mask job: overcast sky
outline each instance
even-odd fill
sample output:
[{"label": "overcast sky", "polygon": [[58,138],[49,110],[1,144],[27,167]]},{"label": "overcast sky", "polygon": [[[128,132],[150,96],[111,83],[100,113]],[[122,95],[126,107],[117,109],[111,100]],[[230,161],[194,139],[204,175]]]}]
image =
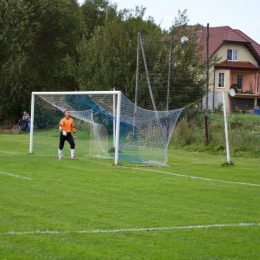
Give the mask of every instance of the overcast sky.
[{"label": "overcast sky", "polygon": [[[129,9],[133,9],[137,5],[146,7],[145,18],[152,16],[157,24],[160,24],[162,28],[169,29],[178,14],[178,10],[183,11],[187,8],[187,16],[190,21],[189,24],[192,25],[199,23],[206,26],[208,22],[210,27],[221,26],[229,26],[234,29],[238,29],[242,31],[254,40],[260,44],[260,0],[249,0],[245,1],[239,0],[215,0],[217,1],[209,0],[161,0],[157,1],[151,0],[112,0],[111,3],[117,3],[118,7],[118,10],[126,8]],[[86,0],[78,0],[79,3],[82,3]]]}]

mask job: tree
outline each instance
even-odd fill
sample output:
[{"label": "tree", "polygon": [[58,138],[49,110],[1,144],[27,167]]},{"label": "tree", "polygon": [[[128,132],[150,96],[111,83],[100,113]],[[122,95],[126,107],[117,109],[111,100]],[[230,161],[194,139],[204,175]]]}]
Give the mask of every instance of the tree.
[{"label": "tree", "polygon": [[[167,93],[170,58],[170,52],[171,34],[173,34],[173,42],[170,77],[170,89],[169,109],[174,109],[184,107],[196,101],[200,100],[204,96],[206,89],[206,66],[205,62],[202,58],[202,52],[203,46],[198,43],[199,34],[201,27],[200,25],[191,26],[187,25],[189,21],[185,11],[183,12],[179,11],[174,24],[170,29],[170,33],[166,37],[162,37],[161,39],[153,37],[145,37],[143,43],[146,54],[146,59],[148,66],[151,85],[152,85],[154,98],[156,102],[157,109],[162,110],[166,110]],[[149,91],[147,85],[146,75],[142,75],[140,82],[142,91],[139,91],[139,98],[143,107],[153,109],[151,102],[145,97],[149,96]],[[188,41],[184,42],[181,41],[182,37],[187,37]],[[215,62],[216,58],[212,58],[211,64]]]},{"label": "tree", "polygon": [[[174,24],[171,28],[174,37],[173,59],[171,81],[171,98],[170,107],[172,108],[183,107],[201,99],[204,95],[206,91],[206,64],[202,56],[202,51],[206,48],[197,42],[200,36],[201,25],[199,24],[193,26],[189,26],[188,23],[187,9],[182,12],[178,10],[178,16],[175,20]],[[219,59],[216,57],[212,57],[210,61],[210,67]],[[188,37],[188,42],[181,42],[182,37]]]},{"label": "tree", "polygon": [[146,22],[143,18],[145,12],[145,8],[136,7],[135,11],[126,9],[118,12],[116,16],[110,15],[111,10],[106,13],[106,17],[104,25],[96,28],[91,39],[88,41],[82,42],[80,49],[81,58],[79,64],[79,72],[78,81],[82,90],[110,90],[114,88],[118,90],[122,90],[127,96],[133,99],[134,95],[136,64],[137,32],[141,32],[147,34],[159,35],[162,37],[163,33],[160,27],[154,23],[154,20],[150,17]]},{"label": "tree", "polygon": [[[78,70],[78,82],[82,90],[109,90],[113,89],[122,90],[133,102],[135,95],[136,61],[137,32],[141,32],[143,36],[142,41],[146,55],[146,60],[148,67],[151,85],[157,109],[162,110],[166,110],[166,97],[168,84],[170,40],[170,34],[165,34],[158,25],[155,24],[153,18],[144,21],[145,8],[136,7],[135,12],[132,10],[122,10],[118,12],[116,17],[110,19],[107,11],[104,26],[96,27],[92,37],[89,41],[82,42],[80,46],[80,60]],[[172,109],[183,107],[196,101],[202,98],[205,93],[205,65],[202,59],[201,50],[202,46],[198,45],[198,41],[200,25],[194,26],[188,26],[188,19],[185,9],[184,13],[179,11],[174,25],[170,28],[174,36],[170,80],[170,99],[169,108]],[[147,76],[144,69],[143,57],[140,57],[140,67],[139,71],[140,77],[138,95],[138,105],[148,109],[154,109],[151,103],[147,80]],[[184,35],[189,39],[187,43],[181,43],[181,39]]]},{"label": "tree", "polygon": [[83,19],[85,23],[87,35],[86,36],[86,40],[90,39],[92,36],[96,27],[103,26],[104,26],[107,15],[109,11],[110,15],[113,12],[115,17],[116,15],[116,5],[110,4],[109,1],[105,0],[86,0],[82,6],[81,7],[81,11],[83,15]]},{"label": "tree", "polygon": [[0,39],[0,46],[4,50],[1,56],[0,86],[2,95],[0,97],[0,115],[3,120],[8,116],[18,117],[23,109],[29,110],[31,94],[32,91],[71,90],[79,89],[75,80],[75,65],[78,60],[77,46],[84,33],[81,13],[76,0],[47,0],[43,1],[39,0],[2,0],[0,8],[0,22],[2,33]]}]

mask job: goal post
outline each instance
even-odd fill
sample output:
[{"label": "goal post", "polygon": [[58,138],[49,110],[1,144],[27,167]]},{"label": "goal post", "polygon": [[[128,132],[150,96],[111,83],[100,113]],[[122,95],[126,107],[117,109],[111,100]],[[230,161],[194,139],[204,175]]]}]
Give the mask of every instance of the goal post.
[{"label": "goal post", "polygon": [[[113,138],[116,138],[113,142],[115,150],[115,154],[114,159],[115,165],[118,165],[119,161],[119,145],[120,125],[121,95],[121,91],[78,91],[76,92],[32,92],[31,99],[31,119],[30,140],[29,153],[33,153],[34,149],[35,115],[35,103],[36,97],[46,97],[48,103],[49,102],[51,106],[55,107],[62,112],[66,109],[70,109],[72,116],[84,120],[82,113],[77,114],[76,110],[68,104],[67,105],[59,101],[55,101],[53,97],[56,96],[64,97],[65,96],[82,96],[101,95],[105,96],[108,95],[113,97],[113,113],[112,111],[113,117]],[[85,121],[89,121],[86,117]],[[52,97],[48,99],[47,97]]]}]

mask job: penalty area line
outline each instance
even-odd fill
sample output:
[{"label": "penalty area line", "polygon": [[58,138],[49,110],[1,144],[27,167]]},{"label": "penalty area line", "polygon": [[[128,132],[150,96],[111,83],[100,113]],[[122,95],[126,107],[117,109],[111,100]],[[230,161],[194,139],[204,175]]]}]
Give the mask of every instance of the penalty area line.
[{"label": "penalty area line", "polygon": [[14,155],[15,154],[20,154],[15,152],[1,151],[0,149],[0,153],[10,154]]},{"label": "penalty area line", "polygon": [[201,229],[219,228],[226,227],[245,227],[260,226],[260,223],[238,223],[234,224],[222,224],[200,225],[179,226],[165,227],[156,227],[136,228],[132,228],[114,229],[110,229],[106,230],[102,229],[90,230],[68,231],[56,231],[52,230],[40,231],[41,230],[33,231],[23,231],[17,232],[13,231],[5,232],[0,232],[0,235],[28,235],[49,234],[53,235],[72,234],[84,234],[105,233],[113,233],[134,232],[155,231],[161,231],[180,230]]},{"label": "penalty area line", "polygon": [[[163,171],[157,170],[147,169],[133,168],[131,169],[140,170],[151,172],[160,173],[169,175],[174,176],[185,178],[194,179],[202,180],[206,181],[219,182],[232,184],[243,185],[253,186],[260,187],[260,184],[249,183],[243,182],[238,182],[223,180],[214,179],[210,178],[199,177],[197,176],[193,176],[182,174],[178,174],[176,173]],[[124,167],[127,168],[131,168],[129,167]]]},{"label": "penalty area line", "polygon": [[22,179],[31,180],[31,178],[26,177],[14,174],[4,172],[0,172],[0,174],[9,176]]}]

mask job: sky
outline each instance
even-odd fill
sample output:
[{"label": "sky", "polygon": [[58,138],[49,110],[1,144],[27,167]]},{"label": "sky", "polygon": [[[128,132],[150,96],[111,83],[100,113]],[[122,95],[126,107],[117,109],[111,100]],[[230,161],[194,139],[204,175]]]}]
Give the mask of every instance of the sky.
[{"label": "sky", "polygon": [[[179,0],[137,0],[110,0],[111,3],[116,3],[118,7],[118,10],[126,8],[129,9],[134,9],[136,5],[146,7],[145,19],[152,16],[157,24],[160,24],[161,28],[168,30],[171,26],[178,15],[178,9],[182,12],[187,8],[187,14],[189,21],[189,25],[193,25],[198,23],[207,26],[208,22],[210,27],[223,26],[229,26],[233,29],[239,29],[258,43],[260,44],[260,0],[249,0],[245,1],[239,0]],[[81,5],[86,0],[78,0]]]}]

